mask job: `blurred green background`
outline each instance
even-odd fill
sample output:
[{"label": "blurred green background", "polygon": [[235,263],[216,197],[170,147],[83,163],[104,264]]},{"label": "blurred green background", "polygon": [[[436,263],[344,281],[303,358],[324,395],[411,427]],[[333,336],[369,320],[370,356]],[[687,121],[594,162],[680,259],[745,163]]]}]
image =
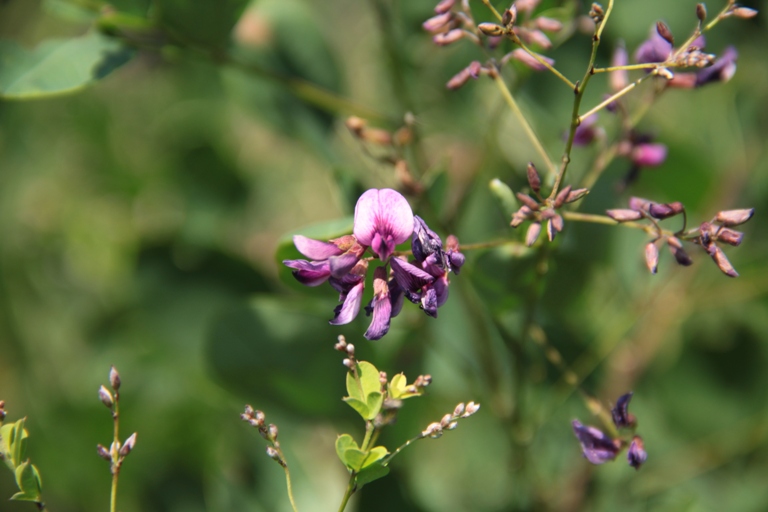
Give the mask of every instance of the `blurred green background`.
[{"label": "blurred green background", "polygon": [[[391,374],[433,374],[428,396],[410,401],[380,441],[392,449],[464,400],[481,402],[482,411],[439,440],[422,440],[393,462],[391,475],[366,486],[349,509],[372,511],[640,510],[761,511],[768,509],[768,241],[763,235],[768,194],[768,62],[765,18],[723,21],[707,38],[707,50],[717,53],[731,43],[740,49],[738,72],[730,83],[666,93],[639,126],[669,146],[669,159],[622,194],[615,191],[629,164],[617,159],[579,209],[593,214],[624,205],[629,194],[685,203],[694,226],[722,209],[756,207],[742,246],[726,251],[741,277],[726,279],[702,251],[691,251],[695,265],[679,268],[664,251],[658,275],[648,275],[641,256],[646,236],[635,230],[569,223],[545,261],[505,249],[467,252],[468,264],[452,281],[451,297],[435,321],[408,305],[384,340],[365,341],[366,318],[340,328],[327,325],[337,298],[329,288],[303,289],[280,277],[275,252],[287,233],[307,233],[306,225],[349,217],[361,190],[397,186],[391,167],[375,162],[345,128],[343,119],[355,109],[297,100],[295,82],[278,81],[261,71],[318,85],[381,117],[379,125],[393,130],[408,109],[416,115],[421,150],[413,155],[430,190],[410,203],[443,236],[454,232],[464,244],[520,236],[487,188],[496,176],[520,191],[533,151],[490,80],[473,81],[454,93],[443,84],[481,52],[467,41],[440,49],[420,27],[435,6],[431,0],[259,0],[251,1],[116,0],[107,8],[99,2],[8,0],[0,3],[1,36],[29,47],[47,39],[78,36],[116,13],[151,22],[126,31],[140,47],[129,63],[80,93],[41,100],[0,101],[0,394],[12,420],[28,416],[31,458],[42,472],[45,498],[52,512],[105,510],[109,499],[109,465],[95,455],[95,444],[111,442],[111,418],[95,394],[114,363],[123,377],[121,432],[138,431],[138,444],[120,473],[120,511],[289,511],[281,469],[264,455],[264,442],[237,417],[248,402],[280,426],[300,510],[336,510],[348,478],[332,447],[338,432],[362,436],[360,420],[344,402],[344,367],[332,348],[338,333],[357,345],[358,355]],[[519,335],[521,326],[532,318],[588,391],[608,405],[630,388],[649,459],[638,473],[621,460],[594,468],[583,459],[569,421],[597,424],[579,394],[547,360],[543,347]],[[516,68],[508,81],[551,155],[560,155],[573,95],[553,77]],[[619,38],[633,51],[657,19],[664,19],[681,41],[695,25],[694,1],[617,1],[597,61],[605,66]],[[550,53],[571,80],[582,77],[590,51],[590,36],[578,32]],[[576,148],[571,178],[577,179],[594,156],[593,149]],[[592,80],[584,105],[596,105],[605,91],[605,77]],[[0,471],[0,500],[15,492],[12,474]],[[0,501],[3,511],[30,511],[32,504]],[[580,3],[551,1],[540,7],[584,10]],[[492,20],[480,2],[471,2],[479,21]],[[616,122],[600,114],[609,135]]]}]

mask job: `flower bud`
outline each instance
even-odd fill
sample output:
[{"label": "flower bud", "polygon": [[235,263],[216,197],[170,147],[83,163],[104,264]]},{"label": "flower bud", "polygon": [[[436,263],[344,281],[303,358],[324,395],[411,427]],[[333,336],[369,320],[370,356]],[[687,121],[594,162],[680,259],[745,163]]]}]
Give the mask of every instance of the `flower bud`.
[{"label": "flower bud", "polygon": [[642,440],[639,436],[635,436],[632,440],[627,454],[629,465],[633,467],[637,470],[646,461],[647,457]]},{"label": "flower bud", "polygon": [[555,19],[542,16],[539,16],[534,20],[536,27],[542,30],[550,32],[558,32],[562,29],[563,25],[560,21]]},{"label": "flower bud", "polygon": [[112,459],[108,449],[99,443],[97,446],[97,452],[98,456],[107,461],[111,461]]},{"label": "flower bud", "polygon": [[571,185],[568,185],[559,192],[555,198],[554,203],[554,208],[557,209],[561,208],[570,194],[572,187]]},{"label": "flower bud", "polygon": [[665,219],[682,213],[685,210],[681,202],[674,202],[673,203],[661,204],[655,203],[651,204],[648,211],[651,216],[657,219]]},{"label": "flower bud", "polygon": [[603,7],[598,3],[593,3],[589,12],[589,16],[592,18],[595,23],[599,23],[603,20],[605,13]]},{"label": "flower bud", "polygon": [[351,343],[346,346],[346,350],[347,354],[351,357],[354,357],[355,353],[355,346]]},{"label": "flower bud", "polygon": [[735,8],[730,11],[730,15],[731,14],[739,18],[746,19],[752,18],[757,15],[758,11],[754,9],[746,7],[739,7]]},{"label": "flower bud", "polygon": [[683,248],[681,241],[675,237],[667,237],[667,243],[677,263],[684,266],[688,266],[692,264],[692,261],[687,253]]},{"label": "flower bud", "polygon": [[551,242],[555,239],[557,232],[553,224],[552,218],[547,221],[546,227],[547,235],[549,241]]},{"label": "flower bud", "polygon": [[504,29],[502,26],[492,23],[484,22],[486,23],[481,23],[476,27],[484,34],[490,36],[500,36],[504,34]]},{"label": "flower bud", "polygon": [[426,429],[422,433],[422,437],[430,437],[434,439],[441,437],[443,432],[442,431],[443,429],[440,423],[434,422],[429,424]]},{"label": "flower bud", "polygon": [[111,367],[109,374],[109,381],[111,386],[115,392],[119,390],[121,384],[121,380],[119,374],[114,366]]},{"label": "flower bud", "polygon": [[746,222],[754,215],[754,207],[749,209],[740,209],[721,211],[717,213],[716,221],[725,226],[735,226]]},{"label": "flower bud", "polygon": [[455,0],[442,0],[435,6],[434,11],[438,14],[442,14],[447,12],[451,10],[455,3]]},{"label": "flower bud", "polygon": [[[535,71],[542,71],[548,68],[532,55],[521,48],[517,48],[505,56],[502,60],[505,62],[510,58],[517,60]],[[536,54],[538,58],[546,62],[551,66],[555,63],[554,59],[538,54]]]},{"label": "flower bud", "polygon": [[343,365],[348,368],[351,369],[353,368],[354,364],[351,359],[347,358],[344,358],[342,362]]},{"label": "flower bud", "polygon": [[630,209],[612,209],[606,211],[606,214],[613,219],[618,222],[622,222],[633,221],[643,218],[642,212],[636,210]]},{"label": "flower bud", "polygon": [[527,166],[527,176],[528,182],[532,190],[537,193],[540,191],[541,184],[541,180],[535,165],[530,161]]},{"label": "flower bud", "polygon": [[703,23],[706,20],[707,16],[707,11],[706,7],[703,3],[699,3],[696,7],[696,14],[699,21]]},{"label": "flower bud", "polygon": [[743,233],[726,227],[721,227],[717,232],[717,239],[730,245],[735,246],[740,245],[743,238]]},{"label": "flower bud", "polygon": [[136,442],[137,433],[135,431],[132,435],[127,438],[122,446],[119,451],[120,456],[125,457],[134,449]]},{"label": "flower bud", "polygon": [[348,129],[358,138],[362,136],[362,132],[366,125],[366,121],[356,116],[350,116],[345,122]]},{"label": "flower bud", "polygon": [[448,24],[452,18],[453,14],[449,11],[445,11],[447,12],[440,13],[428,19],[422,23],[422,28],[429,32],[435,32],[440,30]]},{"label": "flower bud", "polygon": [[515,194],[518,200],[526,206],[530,208],[531,210],[535,211],[539,210],[539,206],[538,202],[529,196],[525,194],[519,192]]},{"label": "flower bud", "polygon": [[505,10],[502,16],[502,24],[507,27],[511,26],[515,23],[517,15],[517,7],[513,4],[510,9]]},{"label": "flower bud", "polygon": [[266,454],[272,459],[276,461],[280,461],[280,457],[278,452],[274,447],[270,446],[269,445],[266,449]]},{"label": "flower bud", "polygon": [[527,231],[526,236],[525,244],[530,247],[535,243],[541,231],[541,224],[538,222],[532,222]]},{"label": "flower bud", "polygon": [[654,242],[649,242],[645,247],[645,254],[646,264],[649,270],[653,274],[657,274],[658,258],[658,248]]},{"label": "flower bud", "polygon": [[452,415],[449,413],[444,415],[441,419],[440,423],[441,427],[445,428],[446,427],[451,423],[452,419]]},{"label": "flower bud", "polygon": [[668,26],[662,21],[658,21],[656,24],[656,29],[658,34],[671,45],[674,45],[674,38]]},{"label": "flower bud", "polygon": [[712,258],[715,262],[720,270],[725,274],[730,277],[738,277],[739,275],[734,268],[730,263],[724,252],[719,247],[714,244],[711,244],[709,251]]},{"label": "flower bud", "polygon": [[455,408],[453,412],[453,417],[458,417],[462,416],[465,410],[465,404],[463,403],[459,403]]},{"label": "flower bud", "polygon": [[461,416],[465,418],[470,416],[476,413],[480,408],[480,404],[476,404],[475,402],[471,401],[466,405],[465,413]]},{"label": "flower bud", "polygon": [[471,77],[469,71],[465,68],[451,78],[446,84],[446,88],[450,90],[455,90],[459,88],[465,84]]},{"label": "flower bud", "polygon": [[563,230],[564,226],[564,221],[562,216],[558,214],[556,214],[552,217],[551,221],[554,228],[557,232],[561,232]]},{"label": "flower bud", "polygon": [[566,204],[574,202],[584,197],[589,193],[589,189],[585,188],[578,188],[580,189],[573,190],[569,193],[565,200]]},{"label": "flower bud", "polygon": [[273,442],[277,441],[278,431],[278,427],[274,424],[270,424],[267,429],[268,435],[268,439]]},{"label": "flower bud", "polygon": [[433,42],[440,46],[446,46],[459,40],[464,37],[464,31],[460,29],[453,29],[444,33],[440,33],[433,36]]},{"label": "flower bud", "polygon": [[113,395],[108,391],[106,387],[102,385],[98,391],[98,395],[101,402],[107,407],[111,409],[114,404]]}]

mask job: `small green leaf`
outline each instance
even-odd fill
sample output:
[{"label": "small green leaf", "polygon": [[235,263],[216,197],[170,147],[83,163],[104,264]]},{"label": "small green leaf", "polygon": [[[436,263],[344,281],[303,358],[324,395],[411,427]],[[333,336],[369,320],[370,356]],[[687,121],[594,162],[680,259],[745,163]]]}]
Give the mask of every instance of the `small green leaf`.
[{"label": "small green leaf", "polygon": [[11,460],[14,467],[18,467],[24,459],[26,454],[26,447],[28,434],[24,426],[26,418],[23,418],[14,423],[10,438],[10,450]]},{"label": "small green leaf", "polygon": [[345,397],[343,400],[359,413],[364,419],[369,419],[370,411],[369,407],[367,403],[355,398],[351,397]]},{"label": "small green leaf", "polygon": [[360,449],[356,442],[351,435],[346,433],[338,436],[335,445],[336,451],[339,458],[344,463],[344,454],[347,450],[351,448],[356,449]]},{"label": "small green leaf", "polygon": [[363,395],[367,396],[372,393],[381,391],[380,372],[374,365],[366,361],[360,361],[357,365],[361,386],[362,384]]},{"label": "small green leaf", "polygon": [[367,456],[359,447],[350,434],[342,434],[337,438],[336,445],[336,451],[339,458],[350,470],[357,471],[361,468],[366,460]]},{"label": "small green leaf", "polygon": [[0,41],[0,61],[3,71],[0,75],[0,98],[11,99],[37,99],[77,91],[98,80],[103,78],[116,68],[126,63],[132,56],[134,52],[115,40],[94,31],[83,36],[70,39],[53,39],[45,41],[32,50],[28,50],[11,41]]},{"label": "small green leaf", "polygon": [[370,420],[374,419],[379,413],[383,404],[383,393],[376,391],[368,394],[366,403],[367,403],[368,414],[365,417],[365,419]]},{"label": "small green leaf", "polygon": [[41,483],[39,474],[35,466],[31,464],[29,459],[17,466],[15,473],[17,484],[21,492],[14,495],[11,499],[22,501],[33,501],[37,502],[41,501]]},{"label": "small green leaf", "polygon": [[15,426],[13,422],[0,427],[0,453],[1,457],[8,467],[13,471],[15,467],[12,460],[11,440]]},{"label": "small green leaf", "polygon": [[375,463],[385,457],[389,453],[387,449],[383,446],[378,446],[369,450],[369,452],[364,461],[362,465],[363,469]]},{"label": "small green leaf", "polygon": [[404,400],[405,399],[416,396],[422,396],[420,391],[415,392],[407,391],[407,383],[405,374],[401,373],[394,376],[388,386],[389,392],[389,396],[394,399]]},{"label": "small green leaf", "polygon": [[346,376],[346,387],[349,398],[353,398],[364,403],[365,399],[365,395],[360,385],[355,378],[354,373],[350,371]]},{"label": "small green leaf", "polygon": [[363,468],[358,474],[356,478],[356,483],[359,487],[385,476],[389,473],[389,467],[384,465],[377,461]]}]

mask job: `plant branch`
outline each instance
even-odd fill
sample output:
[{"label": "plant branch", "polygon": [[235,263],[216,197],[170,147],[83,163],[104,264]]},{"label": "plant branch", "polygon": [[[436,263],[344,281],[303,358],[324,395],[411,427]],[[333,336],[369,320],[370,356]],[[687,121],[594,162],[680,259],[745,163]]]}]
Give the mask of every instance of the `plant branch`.
[{"label": "plant branch", "polygon": [[629,84],[587,112],[579,116],[578,120],[579,124],[586,118],[599,111],[626,94],[649,78],[658,75],[654,72],[646,75]]}]

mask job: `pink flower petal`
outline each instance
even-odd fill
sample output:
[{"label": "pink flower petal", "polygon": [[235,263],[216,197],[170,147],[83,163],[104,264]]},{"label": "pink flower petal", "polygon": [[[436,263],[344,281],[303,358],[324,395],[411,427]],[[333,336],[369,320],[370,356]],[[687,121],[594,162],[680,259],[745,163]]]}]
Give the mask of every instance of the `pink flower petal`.
[{"label": "pink flower petal", "polygon": [[342,254],[344,251],[340,249],[333,243],[320,241],[312,239],[299,235],[295,235],[293,238],[294,244],[301,254],[312,260],[324,260],[330,257]]},{"label": "pink flower petal", "polygon": [[407,240],[412,234],[414,223],[412,210],[406,199],[396,191],[389,189],[372,189],[365,192],[359,199],[355,207],[354,234],[361,244],[370,246],[375,254],[383,261],[387,260],[394,250],[394,246]]}]

